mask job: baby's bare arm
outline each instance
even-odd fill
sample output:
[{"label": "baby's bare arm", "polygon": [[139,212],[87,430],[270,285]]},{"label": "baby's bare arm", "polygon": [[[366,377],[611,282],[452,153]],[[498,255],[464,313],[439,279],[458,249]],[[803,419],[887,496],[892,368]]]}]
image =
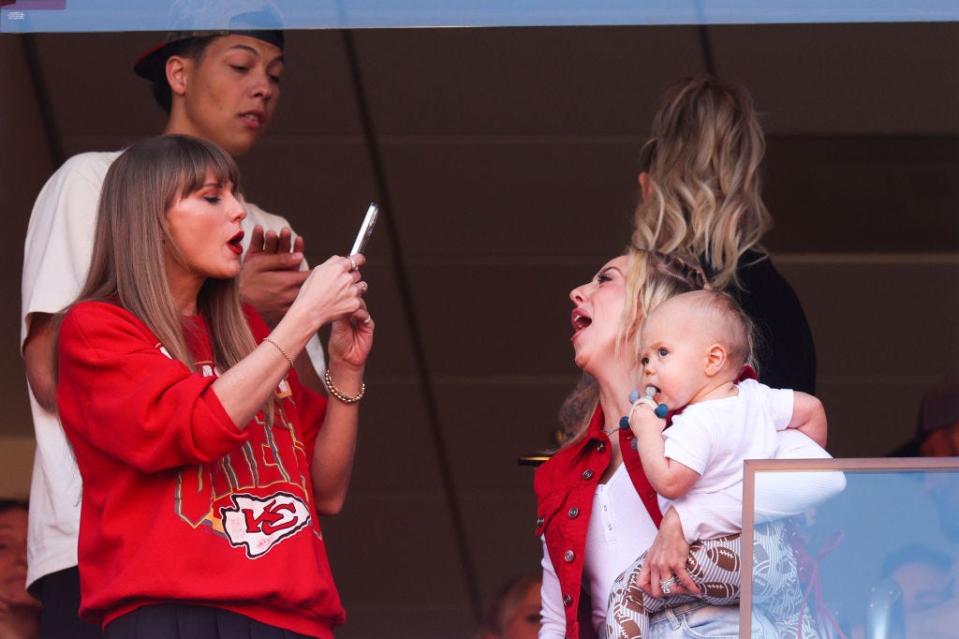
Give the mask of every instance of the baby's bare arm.
[{"label": "baby's bare arm", "polygon": [[665,457],[662,431],[666,423],[643,405],[633,411],[630,426],[636,436],[637,448],[644,471],[651,485],[658,494],[670,500],[678,499],[687,493],[700,477],[699,473],[676,461]]},{"label": "baby's bare arm", "polygon": [[809,437],[825,449],[827,438],[827,421],[825,412],[822,402],[817,398],[804,392],[794,391],[794,403],[792,417],[787,428],[795,428]]}]

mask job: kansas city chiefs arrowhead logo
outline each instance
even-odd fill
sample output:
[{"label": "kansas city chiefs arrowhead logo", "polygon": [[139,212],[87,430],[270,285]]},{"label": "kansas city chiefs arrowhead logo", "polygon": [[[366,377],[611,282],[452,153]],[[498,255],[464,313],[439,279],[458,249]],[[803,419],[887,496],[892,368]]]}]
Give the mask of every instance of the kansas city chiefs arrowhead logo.
[{"label": "kansas city chiefs arrowhead logo", "polygon": [[263,498],[242,494],[231,495],[234,507],[222,507],[220,511],[224,529],[231,546],[236,547],[244,546],[248,558],[255,559],[267,553],[278,543],[294,534],[309,524],[311,517],[309,509],[302,500],[288,493],[279,492],[271,496]]}]

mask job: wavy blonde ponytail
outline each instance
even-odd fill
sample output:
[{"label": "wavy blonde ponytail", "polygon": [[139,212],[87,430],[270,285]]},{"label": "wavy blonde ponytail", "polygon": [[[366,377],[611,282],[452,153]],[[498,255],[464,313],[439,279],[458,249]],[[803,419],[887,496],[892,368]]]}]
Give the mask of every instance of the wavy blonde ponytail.
[{"label": "wavy blonde ponytail", "polygon": [[686,79],[668,91],[654,119],[650,139],[640,152],[640,170],[647,173],[647,191],[635,211],[634,246],[666,253],[682,252],[698,256],[710,273],[710,285],[720,290],[736,282],[736,265],[747,250],[762,250],[760,242],[773,223],[761,196],[760,166],[765,152],[765,140],[749,94],[741,87],[724,84],[711,77]]}]

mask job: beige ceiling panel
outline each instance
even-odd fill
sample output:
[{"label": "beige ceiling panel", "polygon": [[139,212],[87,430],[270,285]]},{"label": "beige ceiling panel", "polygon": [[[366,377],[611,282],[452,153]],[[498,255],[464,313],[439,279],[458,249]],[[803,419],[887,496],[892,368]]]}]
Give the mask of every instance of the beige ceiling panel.
[{"label": "beige ceiling panel", "polygon": [[485,602],[490,602],[498,593],[508,579],[521,574],[541,574],[542,543],[535,534],[536,502],[532,488],[533,468],[523,468],[526,479],[524,486],[516,490],[508,492],[488,493],[481,495],[463,495],[461,502],[467,527],[470,532],[473,560],[477,568],[478,586]]},{"label": "beige ceiling panel", "polygon": [[545,133],[600,134],[640,133],[648,128],[657,95],[670,80],[703,70],[696,28],[687,27],[605,28],[532,28],[363,31],[356,34],[359,54],[378,130],[385,134],[540,134]]},{"label": "beige ceiling panel", "polygon": [[418,315],[424,334],[429,336],[425,351],[432,374],[441,382],[476,376],[482,379],[488,376],[561,376],[562,380],[573,374],[570,317],[572,306],[568,296],[573,287],[589,280],[603,261],[597,259],[597,263],[521,262],[458,265],[438,263],[413,266],[411,273],[415,288]]},{"label": "beige ceiling panel", "polygon": [[428,493],[440,493],[442,485],[426,411],[419,384],[415,381],[384,383],[375,372],[369,371],[367,375],[368,394],[361,404],[358,442],[349,500],[355,496],[370,497],[387,494]]},{"label": "beige ceiling panel", "polygon": [[22,226],[15,229],[19,238],[24,236],[26,228],[26,221],[35,196],[46,180],[52,169],[52,162],[46,140],[44,127],[20,37],[5,36],[0,38],[0,61],[3,67],[2,89],[0,93],[0,147],[3,151],[0,155],[0,209],[8,221],[22,218]]},{"label": "beige ceiling panel", "polygon": [[[572,349],[566,340],[551,346],[569,357],[567,372],[550,375],[525,376],[514,373],[505,361],[502,373],[473,378],[467,377],[438,380],[436,386],[439,409],[447,436],[451,463],[458,491],[464,498],[493,494],[532,494],[533,468],[518,465],[518,458],[534,451],[554,448],[560,404],[579,379],[579,370],[572,364]],[[543,351],[551,347],[542,339],[536,340],[538,331],[531,326],[526,339],[538,341]],[[527,515],[524,532],[532,532],[532,519]]]},{"label": "beige ceiling panel", "polygon": [[873,378],[839,381],[821,380],[817,388],[817,395],[824,403],[829,423],[829,436],[828,449],[834,457],[883,457],[907,442],[914,436],[923,393],[935,387],[938,380],[899,380],[878,376]]},{"label": "beige ceiling panel", "polygon": [[959,252],[959,137],[880,136],[814,137],[771,136],[768,145],[765,198],[777,225],[769,237],[769,246],[776,251],[801,252]]},{"label": "beige ceiling panel", "polygon": [[33,436],[33,429],[25,371],[19,352],[19,299],[18,290],[11,290],[11,302],[0,317],[5,328],[5,337],[0,344],[5,354],[2,360],[4,367],[0,380],[0,399],[5,407],[6,415],[0,426],[0,436]]},{"label": "beige ceiling panel", "polygon": [[362,132],[356,105],[353,83],[345,57],[342,32],[333,30],[287,31],[284,55],[286,66],[281,85],[281,100],[272,125],[272,133],[297,134],[354,135]]},{"label": "beige ceiling panel", "polygon": [[[774,260],[782,274],[791,282],[800,298],[812,329],[817,349],[818,377],[823,383],[856,380],[914,381],[918,379],[937,380],[949,373],[959,373],[956,355],[959,350],[959,260],[955,255],[938,259],[932,256],[910,257],[878,254],[854,256],[782,256]],[[850,397],[851,404],[860,405],[860,398]],[[901,401],[890,397],[890,403]]]},{"label": "beige ceiling panel", "polygon": [[[369,290],[363,296],[375,321],[375,340],[367,368],[370,384],[416,383],[416,387],[409,390],[415,399],[420,397],[412,343],[394,267],[386,258],[375,258],[362,269],[364,279],[369,285]],[[417,291],[413,291],[418,300],[421,295]],[[431,338],[428,334],[425,338],[428,344]]]},{"label": "beige ceiling panel", "polygon": [[[354,605],[359,610],[380,607],[427,610],[431,608],[450,610],[468,609],[467,591],[446,505],[438,487],[433,491],[404,491],[402,477],[395,477],[397,492],[369,496],[356,492],[351,494],[341,515],[321,519],[333,573],[348,611]],[[393,623],[387,618],[377,620],[387,625]]]},{"label": "beige ceiling panel", "polygon": [[153,100],[148,83],[135,75],[132,69],[134,62],[144,53],[163,40],[162,35],[154,33],[95,33],[91,34],[38,34],[36,38],[42,68],[58,127],[64,137],[76,135],[125,135],[136,137],[159,133],[165,124],[165,115]]},{"label": "beige ceiling panel", "polygon": [[637,139],[603,141],[551,138],[535,141],[501,141],[472,138],[438,142],[390,143],[384,147],[389,184],[402,228],[404,249],[410,257],[487,258],[586,255],[608,255],[619,252],[627,241],[634,194]]},{"label": "beige ceiling panel", "polygon": [[[240,161],[245,191],[250,199],[268,211],[284,216],[305,239],[307,256],[313,262],[325,260],[330,254],[341,254],[349,250],[369,202],[377,197],[365,146],[360,139],[331,139],[323,135],[274,133],[266,136],[257,147]],[[385,228],[379,228],[371,243],[372,255],[381,255],[389,249]]]},{"label": "beige ceiling panel", "polygon": [[36,443],[31,430],[31,434],[15,435],[0,435],[0,465],[3,469],[0,479],[0,500],[10,499],[27,500],[29,496],[32,472]]},{"label": "beige ceiling panel", "polygon": [[0,38],[0,64],[4,72],[0,97],[0,212],[5,224],[4,230],[10,240],[8,249],[0,254],[0,291],[5,302],[0,315],[1,336],[0,349],[5,354],[3,373],[0,377],[0,401],[5,408],[5,418],[0,425],[0,435],[17,435],[32,436],[32,424],[22,361],[19,356],[20,318],[20,280],[23,244],[33,201],[52,169],[51,158],[20,38],[5,36]]},{"label": "beige ceiling panel", "polygon": [[719,75],[749,87],[760,110],[764,112],[767,130],[781,134],[839,135],[850,134],[959,134],[959,23],[784,25],[710,27],[709,31]]}]

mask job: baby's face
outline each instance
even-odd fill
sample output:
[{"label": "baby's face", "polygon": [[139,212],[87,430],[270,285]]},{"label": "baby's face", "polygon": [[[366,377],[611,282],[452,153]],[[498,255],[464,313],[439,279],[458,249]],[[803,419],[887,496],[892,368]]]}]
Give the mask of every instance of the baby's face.
[{"label": "baby's face", "polygon": [[654,398],[657,403],[664,403],[672,409],[679,408],[697,400],[700,392],[710,384],[706,372],[709,341],[707,332],[701,317],[695,313],[691,305],[677,298],[673,298],[654,309],[646,319],[641,334],[641,352],[642,390],[652,385],[656,390]]}]

